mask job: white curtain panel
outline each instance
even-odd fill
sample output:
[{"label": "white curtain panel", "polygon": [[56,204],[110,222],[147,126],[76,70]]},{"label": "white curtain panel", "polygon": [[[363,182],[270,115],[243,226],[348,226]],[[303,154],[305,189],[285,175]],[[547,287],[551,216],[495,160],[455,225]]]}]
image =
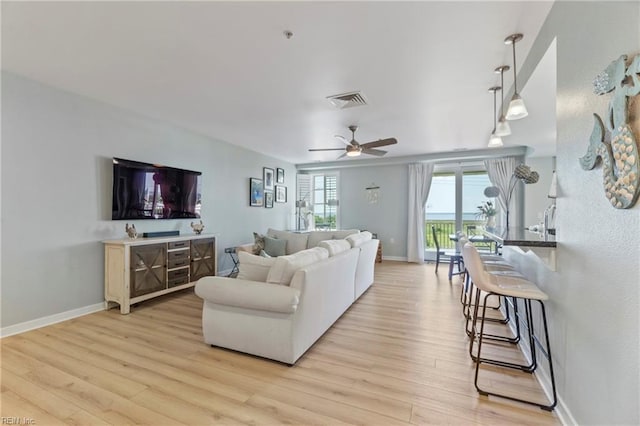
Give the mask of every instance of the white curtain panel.
[{"label": "white curtain panel", "polygon": [[434,167],[434,163],[416,163],[414,164],[409,164],[408,173],[409,180],[408,185],[409,190],[408,205],[408,221],[407,254],[408,262],[424,263],[425,239],[425,206],[428,196],[432,179]]},{"label": "white curtain panel", "polygon": [[[498,202],[501,208],[502,216],[506,217],[507,206],[506,201],[508,196],[509,184],[514,171],[519,161],[514,157],[505,157],[503,158],[488,159],[484,161],[485,167],[491,183],[499,189]],[[515,202],[516,196],[512,196],[509,211],[510,225],[516,225],[517,218],[519,217],[517,203]],[[514,195],[518,188],[517,186]]]}]

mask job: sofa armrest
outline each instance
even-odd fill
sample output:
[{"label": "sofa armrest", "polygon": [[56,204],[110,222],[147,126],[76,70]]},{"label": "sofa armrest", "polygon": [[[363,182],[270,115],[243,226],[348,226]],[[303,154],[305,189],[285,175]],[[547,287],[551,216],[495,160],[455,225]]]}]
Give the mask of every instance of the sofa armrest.
[{"label": "sofa armrest", "polygon": [[253,251],[254,243],[251,243],[242,245],[236,247],[236,252],[241,251],[245,251],[253,254]]},{"label": "sofa armrest", "polygon": [[214,276],[201,278],[195,286],[195,292],[197,296],[211,303],[242,308],[289,314],[294,313],[297,309],[300,297],[300,290],[285,286],[246,280]]}]

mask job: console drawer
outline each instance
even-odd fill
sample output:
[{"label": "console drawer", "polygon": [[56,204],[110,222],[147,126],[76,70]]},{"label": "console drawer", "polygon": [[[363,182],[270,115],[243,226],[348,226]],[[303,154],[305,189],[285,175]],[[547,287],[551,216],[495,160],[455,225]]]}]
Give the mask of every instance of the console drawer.
[{"label": "console drawer", "polygon": [[189,279],[189,269],[190,268],[186,267],[185,268],[177,269],[169,271],[168,270],[167,277],[169,282],[171,282],[178,279],[183,278]]},{"label": "console drawer", "polygon": [[189,240],[183,240],[181,241],[177,241],[169,242],[168,245],[168,250],[187,248],[191,245]]},{"label": "console drawer", "polygon": [[169,260],[167,264],[167,267],[169,270],[177,268],[185,267],[190,265],[190,261],[188,257],[180,257],[182,258],[172,259],[174,260]]},{"label": "console drawer", "polygon": [[186,277],[181,277],[173,279],[174,280],[169,280],[168,285],[169,288],[175,287],[181,285],[189,283],[190,281],[188,276],[184,276]]},{"label": "console drawer", "polygon": [[167,253],[168,257],[168,260],[185,259],[189,259],[190,257],[190,250],[186,249],[182,250],[179,250],[171,251]]}]

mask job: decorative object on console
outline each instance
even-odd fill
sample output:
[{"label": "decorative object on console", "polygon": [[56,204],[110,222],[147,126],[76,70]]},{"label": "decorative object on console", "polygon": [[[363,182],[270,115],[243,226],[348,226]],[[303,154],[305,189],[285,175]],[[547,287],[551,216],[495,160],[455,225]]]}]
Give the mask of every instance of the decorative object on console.
[{"label": "decorative object on console", "polygon": [[636,116],[633,124],[630,120],[629,101],[640,103],[640,55],[635,56],[628,67],[626,65],[627,55],[622,55],[614,61],[600,74],[594,80],[594,94],[601,95],[613,92],[613,97],[609,103],[608,111],[604,123],[598,114],[594,114],[594,124],[587,152],[583,157],[579,159],[581,167],[585,170],[591,170],[596,166],[598,158],[602,158],[603,172],[603,184],[606,197],[614,208],[621,209],[627,209],[634,206],[640,194],[640,166],[639,151],[637,139],[640,126],[640,118]]},{"label": "decorative object on console", "polygon": [[369,204],[374,204],[378,203],[379,197],[379,193],[380,187],[374,183],[373,183],[364,189],[367,191],[367,200]]},{"label": "decorative object on console", "polygon": [[172,236],[179,236],[181,231],[177,230],[172,230],[170,231],[159,231],[147,232],[143,233],[143,237],[146,238],[169,237]]},{"label": "decorative object on console", "polygon": [[284,184],[285,182],[285,173],[284,169],[280,168],[277,168],[276,171],[276,183],[280,184]]},{"label": "decorative object on console", "polygon": [[190,222],[192,223],[190,225],[193,230],[195,234],[200,235],[204,229],[205,227],[202,221],[201,219],[199,223]]},{"label": "decorative object on console", "polygon": [[265,191],[265,208],[273,208],[274,196],[274,195],[273,191]]},{"label": "decorative object on console", "polygon": [[250,182],[250,206],[259,207],[263,206],[264,194],[263,183],[263,179],[253,178],[249,178]]},{"label": "decorative object on console", "polygon": [[264,190],[268,190],[273,191],[274,187],[274,169],[265,167],[263,167],[263,172]]},{"label": "decorative object on console", "polygon": [[129,225],[128,222],[125,226],[125,229],[127,234],[130,239],[135,239],[138,237],[138,233],[137,232],[134,224]]},{"label": "decorative object on console", "polygon": [[286,203],[287,199],[287,190],[286,186],[276,185],[275,188],[275,201],[278,203]]}]

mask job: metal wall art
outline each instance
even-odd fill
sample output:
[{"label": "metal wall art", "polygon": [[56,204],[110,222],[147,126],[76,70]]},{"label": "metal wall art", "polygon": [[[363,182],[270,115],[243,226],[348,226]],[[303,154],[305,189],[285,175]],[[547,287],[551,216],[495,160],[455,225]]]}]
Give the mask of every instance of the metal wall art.
[{"label": "metal wall art", "polygon": [[598,114],[594,114],[594,125],[587,152],[579,161],[582,168],[586,170],[594,169],[600,157],[603,165],[603,183],[606,197],[615,208],[624,209],[632,207],[636,202],[640,194],[640,183],[638,147],[637,139],[634,135],[634,122],[636,134],[640,133],[640,117],[630,112],[630,104],[635,104],[637,112],[640,101],[637,96],[640,92],[640,55],[635,56],[627,67],[627,55],[622,55],[594,79],[594,94],[601,95],[613,92],[613,97],[610,101],[604,123]]}]

